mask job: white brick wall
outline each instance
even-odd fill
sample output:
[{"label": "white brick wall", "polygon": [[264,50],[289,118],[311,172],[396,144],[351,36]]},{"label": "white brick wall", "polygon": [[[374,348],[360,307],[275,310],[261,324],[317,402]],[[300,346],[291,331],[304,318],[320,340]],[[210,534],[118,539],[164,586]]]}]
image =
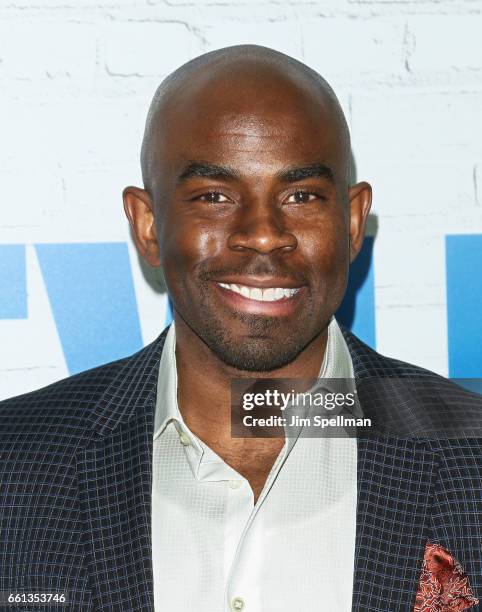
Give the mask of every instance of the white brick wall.
[{"label": "white brick wall", "polygon": [[415,72],[438,72],[441,76],[448,71],[480,70],[481,46],[482,15],[467,14],[469,15],[440,15],[420,16],[415,20],[409,20],[409,26],[410,32],[414,39],[414,49],[409,61],[409,68]]},{"label": "white brick wall", "polygon": [[[443,242],[445,233],[482,233],[482,145],[481,122],[482,92],[482,0],[370,0],[276,1],[248,0],[8,0],[0,5],[0,183],[2,190],[0,244],[11,243],[130,240],[119,194],[127,183],[140,183],[138,156],[145,117],[152,93],[163,76],[188,59],[210,49],[245,42],[269,45],[297,57],[321,72],[337,90],[351,127],[358,178],[372,181],[378,233],[375,248],[378,347],[381,351],[447,373]],[[49,314],[33,250],[29,250],[29,291],[36,314],[27,321],[0,321],[0,335],[7,339],[30,338],[29,358],[16,351],[13,367],[8,350],[0,353],[0,369],[8,379],[0,395],[4,396],[36,387],[67,374]],[[158,334],[164,301],[144,283],[133,249],[132,260],[145,342]]]}]

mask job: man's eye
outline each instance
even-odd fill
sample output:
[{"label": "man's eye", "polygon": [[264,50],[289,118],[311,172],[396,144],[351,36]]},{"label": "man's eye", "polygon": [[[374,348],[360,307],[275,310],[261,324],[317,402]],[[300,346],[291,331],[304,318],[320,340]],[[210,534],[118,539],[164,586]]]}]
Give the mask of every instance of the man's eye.
[{"label": "man's eye", "polygon": [[219,192],[211,192],[203,194],[198,198],[201,200],[210,203],[222,203],[227,202],[230,200],[226,196]]},{"label": "man's eye", "polygon": [[318,194],[312,192],[304,191],[297,191],[292,193],[287,200],[287,203],[294,203],[301,204],[310,202],[321,198]]}]

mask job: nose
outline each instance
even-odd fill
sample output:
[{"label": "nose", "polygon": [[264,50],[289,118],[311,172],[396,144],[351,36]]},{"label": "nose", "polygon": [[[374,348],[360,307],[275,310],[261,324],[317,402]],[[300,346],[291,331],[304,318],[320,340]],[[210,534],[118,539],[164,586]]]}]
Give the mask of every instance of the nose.
[{"label": "nose", "polygon": [[296,236],[287,230],[283,223],[282,212],[269,205],[254,204],[243,209],[228,239],[228,246],[231,250],[240,251],[248,249],[264,254],[277,250],[288,252],[294,250],[298,243]]}]

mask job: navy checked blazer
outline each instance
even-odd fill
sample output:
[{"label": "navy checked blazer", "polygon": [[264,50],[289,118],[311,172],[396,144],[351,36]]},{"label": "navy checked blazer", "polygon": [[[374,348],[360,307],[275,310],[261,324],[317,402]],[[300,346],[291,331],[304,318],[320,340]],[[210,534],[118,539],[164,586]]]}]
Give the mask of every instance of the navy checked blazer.
[{"label": "navy checked blazer", "polygon": [[[68,603],[62,608],[57,605],[0,605],[0,610],[145,612],[153,609],[153,582],[151,528],[151,500],[153,425],[159,362],[167,329],[153,342],[132,356],[94,368],[38,390],[0,402],[0,591],[67,593]],[[406,363],[379,355],[342,327],[353,362],[357,388],[372,377],[420,378],[430,375],[435,383],[427,392],[414,393],[400,388],[390,395],[371,390],[360,399],[366,414],[382,413],[381,422],[388,422],[395,416],[410,429],[407,435],[396,434],[395,426],[382,435],[363,435],[358,438],[358,494],[353,602],[353,610],[365,612],[412,611],[427,540],[442,545],[464,566],[475,596],[482,599],[482,436],[450,438],[441,436],[419,437],[409,434],[421,424],[430,430],[423,418],[444,409],[444,394],[437,389],[438,381],[457,398],[459,388],[441,377]],[[470,610],[482,610],[481,604]],[[317,609],[324,611],[322,601]]]}]

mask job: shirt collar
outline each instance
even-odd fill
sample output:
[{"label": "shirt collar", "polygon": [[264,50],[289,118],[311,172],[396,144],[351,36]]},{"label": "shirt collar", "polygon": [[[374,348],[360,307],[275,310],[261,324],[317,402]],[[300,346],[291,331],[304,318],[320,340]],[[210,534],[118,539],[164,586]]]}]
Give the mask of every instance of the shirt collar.
[{"label": "shirt collar", "polygon": [[168,424],[172,422],[175,427],[181,443],[185,448],[188,463],[194,476],[198,480],[235,480],[240,478],[237,472],[223,461],[220,457],[190,431],[185,422],[180,412],[177,400],[177,392],[178,382],[175,351],[176,345],[175,325],[172,321],[165,339],[159,367],[157,395],[154,426],[154,440],[161,436]]},{"label": "shirt collar", "polygon": [[176,345],[175,324],[172,322],[167,333],[163,347],[159,367],[154,427],[154,440],[164,431],[167,424],[172,421],[184,427],[175,426],[179,433],[186,427],[178,406],[177,397],[178,378],[177,373],[175,349]]},{"label": "shirt collar", "polygon": [[326,348],[323,361],[317,378],[341,378],[350,379],[354,378],[354,373],[352,361],[350,353],[341,330],[334,316],[333,315],[328,328],[328,335]]}]

